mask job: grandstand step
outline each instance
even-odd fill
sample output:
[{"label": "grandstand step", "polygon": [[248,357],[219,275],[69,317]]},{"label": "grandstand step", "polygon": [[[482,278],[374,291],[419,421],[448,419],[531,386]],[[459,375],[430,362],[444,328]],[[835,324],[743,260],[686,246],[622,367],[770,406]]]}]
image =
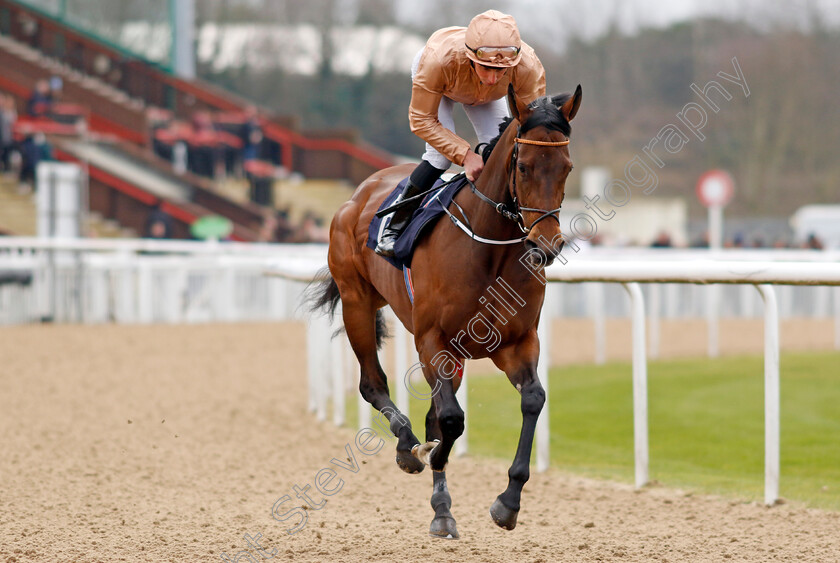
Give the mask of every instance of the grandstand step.
[{"label": "grandstand step", "polygon": [[132,229],[123,227],[114,220],[103,218],[99,213],[91,212],[88,216],[85,232],[86,236],[97,238],[135,238],[139,235]]},{"label": "grandstand step", "polygon": [[32,193],[19,193],[17,180],[2,178],[0,182],[0,230],[19,236],[34,236],[37,232],[37,209]]},{"label": "grandstand step", "polygon": [[279,208],[288,207],[293,221],[299,221],[305,214],[310,213],[323,220],[325,226],[329,224],[333,216],[340,206],[349,199],[353,192],[352,188],[345,182],[341,181],[319,180],[308,180],[300,182],[287,181],[276,181],[274,185],[275,205]]}]

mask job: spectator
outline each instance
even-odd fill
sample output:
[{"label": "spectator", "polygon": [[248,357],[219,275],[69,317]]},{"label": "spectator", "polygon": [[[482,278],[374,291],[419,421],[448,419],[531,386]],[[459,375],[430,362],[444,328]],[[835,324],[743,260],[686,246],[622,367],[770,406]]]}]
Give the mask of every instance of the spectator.
[{"label": "spectator", "polygon": [[279,241],[278,237],[280,225],[280,219],[279,214],[276,214],[271,210],[266,209],[262,223],[258,232],[257,241],[260,242],[273,243]]},{"label": "spectator", "polygon": [[660,231],[656,238],[651,245],[651,248],[672,248],[672,243],[670,235],[664,230]]},{"label": "spectator", "polygon": [[812,250],[824,250],[824,245],[820,238],[814,233],[810,233],[806,242],[804,248]]},{"label": "spectator", "polygon": [[54,75],[50,77],[48,84],[51,98],[53,103],[61,101],[63,90],[63,80],[60,76]]},{"label": "spectator", "polygon": [[243,145],[242,156],[243,162],[259,158],[259,149],[263,139],[263,133],[259,122],[257,110],[255,106],[248,106],[245,111],[246,119],[242,134]]},{"label": "spectator", "polygon": [[301,224],[298,228],[294,238],[294,242],[305,243],[325,243],[329,242],[329,235],[327,229],[323,228],[321,220],[311,213],[306,213]]},{"label": "spectator", "polygon": [[172,238],[172,217],[162,209],[162,201],[158,200],[152,208],[146,222],[144,230],[144,237],[152,239],[167,239]]},{"label": "spectator", "polygon": [[20,150],[22,160],[22,164],[19,179],[21,185],[20,192],[26,193],[32,190],[37,184],[36,172],[38,164],[43,161],[47,161],[52,159],[52,150],[43,133],[39,132],[32,135],[27,136],[21,145]]},{"label": "spectator", "polygon": [[273,165],[267,162],[254,159],[245,162],[243,167],[250,185],[249,197],[252,202],[262,205],[271,207],[274,203],[274,195],[273,191],[275,170]]},{"label": "spectator", "polygon": [[14,98],[0,94],[0,166],[4,172],[10,171],[10,158],[14,144],[13,128],[17,118],[15,103]]},{"label": "spectator", "polygon": [[190,170],[196,174],[213,179],[218,175],[221,160],[217,145],[217,138],[210,114],[206,111],[196,111],[192,117],[192,133],[190,137],[188,160]]},{"label": "spectator", "polygon": [[39,117],[48,115],[52,110],[53,97],[49,82],[43,79],[37,81],[34,89],[27,103],[27,115],[34,117]]}]

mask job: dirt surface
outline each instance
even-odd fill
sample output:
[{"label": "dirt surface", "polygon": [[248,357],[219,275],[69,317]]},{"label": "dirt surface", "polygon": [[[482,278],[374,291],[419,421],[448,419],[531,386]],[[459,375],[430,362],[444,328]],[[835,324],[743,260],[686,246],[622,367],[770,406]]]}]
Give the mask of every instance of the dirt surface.
[{"label": "dirt surface", "polygon": [[[248,547],[246,533],[280,561],[801,561],[832,562],[840,560],[840,514],[785,505],[770,509],[757,504],[694,496],[658,487],[635,492],[628,486],[582,479],[553,472],[534,474],[525,489],[518,527],[513,532],[496,528],[488,514],[489,505],[506,484],[506,464],[467,457],[451,461],[448,473],[461,540],[429,539],[431,474],[405,475],[395,467],[391,443],[370,457],[358,451],[353,431],[318,422],[306,412],[305,342],[300,324],[175,327],[106,327],[32,326],[0,329],[0,562],[220,561],[223,553],[233,560]],[[326,488],[342,485],[319,510],[308,510],[308,522],[295,536],[284,532],[298,521],[295,516],[283,522],[272,519],[272,506],[286,494],[293,498],[280,506],[280,515],[301,504],[291,487],[311,485],[307,493],[316,504],[327,498],[314,490],[316,473],[332,466],[338,475]],[[254,547],[238,561],[264,561]],[[331,464],[333,457],[347,468]]]}]

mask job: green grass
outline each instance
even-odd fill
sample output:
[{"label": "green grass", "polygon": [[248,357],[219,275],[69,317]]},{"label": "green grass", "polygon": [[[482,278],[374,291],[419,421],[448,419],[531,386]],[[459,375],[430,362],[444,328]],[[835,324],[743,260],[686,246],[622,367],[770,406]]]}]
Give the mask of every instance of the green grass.
[{"label": "green grass", "polygon": [[[660,483],[689,490],[755,500],[763,499],[764,467],[763,360],[760,356],[709,360],[701,359],[650,362],[648,370],[650,453],[650,477]],[[550,370],[551,464],[564,472],[633,483],[633,438],[631,364],[614,363],[603,366],[576,366]],[[784,354],[781,359],[781,463],[780,496],[815,507],[840,510],[840,354],[834,353]],[[520,430],[519,396],[503,375],[481,376],[469,374],[469,445],[471,454],[512,460]],[[411,404],[411,420],[422,441],[427,402],[416,401]],[[355,400],[348,403],[348,420],[355,421]]]}]

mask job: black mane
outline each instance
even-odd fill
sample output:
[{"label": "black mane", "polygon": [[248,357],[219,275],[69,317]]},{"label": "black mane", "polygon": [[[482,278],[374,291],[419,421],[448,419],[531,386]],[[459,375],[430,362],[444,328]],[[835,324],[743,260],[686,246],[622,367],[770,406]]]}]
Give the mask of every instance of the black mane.
[{"label": "black mane", "polygon": [[[549,130],[559,131],[568,137],[571,132],[571,127],[568,121],[559,109],[573,95],[570,93],[564,93],[551,97],[542,97],[532,102],[529,106],[533,111],[531,115],[521,126],[520,134],[524,134],[530,130],[542,126]],[[513,120],[513,117],[506,117],[499,126],[499,134],[486,144],[480,153],[485,164],[501,136]]]}]

